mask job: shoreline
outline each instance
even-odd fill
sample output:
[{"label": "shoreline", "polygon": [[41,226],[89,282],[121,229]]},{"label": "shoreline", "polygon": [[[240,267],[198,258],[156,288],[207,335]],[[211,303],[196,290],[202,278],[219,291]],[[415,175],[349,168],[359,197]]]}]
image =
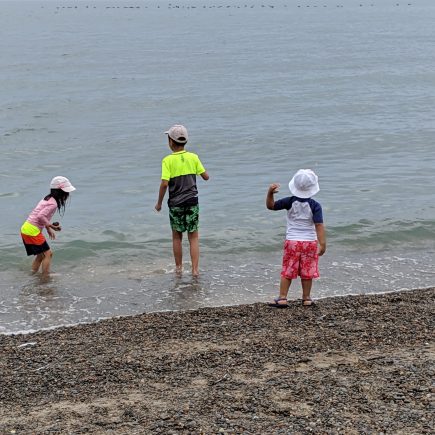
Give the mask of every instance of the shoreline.
[{"label": "shoreline", "polygon": [[363,431],[382,431],[386,433],[430,433],[434,431],[431,403],[431,393],[435,352],[433,336],[435,287],[377,294],[337,296],[320,299],[315,308],[303,308],[298,301],[290,301],[289,309],[275,310],[262,303],[207,308],[185,311],[168,311],[104,319],[97,322],[58,327],[22,334],[0,334],[0,432],[9,433],[145,433],[305,433],[310,432],[359,433]]},{"label": "shoreline", "polygon": [[[173,313],[182,313],[196,311],[211,308],[217,308],[240,307],[260,304],[263,302],[256,302],[249,304],[236,304],[211,306],[188,309],[157,311],[152,311],[134,314],[117,315],[99,318],[93,321],[72,323],[68,324],[62,324],[45,327],[38,329],[22,330],[10,332],[0,332],[0,337],[5,336],[22,336],[34,334],[41,332],[46,332],[62,328],[72,328],[83,325],[94,325],[106,320],[117,319],[132,318],[148,314]],[[350,293],[342,295],[325,296],[312,299],[316,302],[332,299],[343,298],[358,296],[386,295],[392,293],[396,293],[420,291],[428,290],[435,287],[424,287],[422,288],[414,288],[410,289],[404,288],[399,290],[383,291],[362,294],[358,293]],[[298,299],[289,299],[289,303],[295,303]]]}]

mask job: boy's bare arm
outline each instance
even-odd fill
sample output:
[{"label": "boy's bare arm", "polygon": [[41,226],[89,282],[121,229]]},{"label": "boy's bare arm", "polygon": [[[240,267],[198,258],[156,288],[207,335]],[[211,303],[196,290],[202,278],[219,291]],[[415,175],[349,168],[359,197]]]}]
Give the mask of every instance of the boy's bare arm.
[{"label": "boy's bare arm", "polygon": [[158,200],[155,206],[156,211],[160,211],[161,209],[163,200],[166,193],[167,188],[169,183],[168,180],[161,180],[161,184],[160,184]]},{"label": "boy's bare arm", "polygon": [[315,226],[318,241],[319,245],[319,250],[318,255],[321,256],[325,253],[326,249],[326,238],[325,229],[323,223],[316,223]]},{"label": "boy's bare arm", "polygon": [[274,210],[274,203],[275,205],[274,196],[274,192],[275,194],[278,190],[280,186],[279,184],[275,183],[274,183],[269,186],[269,187],[266,198],[266,207],[270,210]]},{"label": "boy's bare arm", "polygon": [[209,180],[209,176],[207,172],[207,171],[204,172],[199,175],[203,178],[202,179],[206,181]]}]

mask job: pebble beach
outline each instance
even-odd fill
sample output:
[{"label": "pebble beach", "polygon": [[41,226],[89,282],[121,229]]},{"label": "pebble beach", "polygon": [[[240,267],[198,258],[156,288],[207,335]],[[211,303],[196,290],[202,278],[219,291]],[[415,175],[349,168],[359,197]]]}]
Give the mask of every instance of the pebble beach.
[{"label": "pebble beach", "polygon": [[103,320],[93,324],[85,324],[26,334],[0,336],[0,434],[79,434],[208,433],[285,434],[323,433],[352,434],[366,433],[407,434],[435,433],[433,391],[435,349],[433,335],[435,288],[378,294],[321,299],[314,308],[303,308],[299,301],[291,301],[288,309],[274,309],[260,303],[248,305],[199,309],[194,311],[156,313]]}]

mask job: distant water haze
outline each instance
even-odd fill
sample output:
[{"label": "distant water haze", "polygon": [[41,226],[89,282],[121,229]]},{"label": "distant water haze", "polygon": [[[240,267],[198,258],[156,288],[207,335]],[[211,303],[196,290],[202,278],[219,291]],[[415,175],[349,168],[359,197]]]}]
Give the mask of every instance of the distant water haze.
[{"label": "distant water haze", "polygon": [[[314,297],[386,291],[435,285],[435,86],[433,44],[435,37],[435,3],[431,1],[325,1],[217,2],[196,0],[192,2],[93,1],[93,2],[32,1],[0,2],[0,65],[1,93],[0,118],[0,332],[11,333],[143,312],[266,301],[277,293],[285,225],[285,213],[267,211],[264,202],[269,183],[281,183],[278,198],[288,195],[288,181],[298,168],[311,168],[318,174],[321,190],[315,198],[323,205],[329,249],[320,262],[321,278],[314,283]],[[161,159],[170,152],[163,132],[173,123],[183,123],[189,130],[188,150],[198,153],[210,175],[210,182],[198,181],[200,199],[201,275],[197,282],[191,279],[187,242],[185,246],[185,274],[179,279],[174,274],[170,228],[166,204],[160,215],[153,211],[159,185]],[[48,193],[48,183],[54,175],[66,175],[76,187],[64,216],[54,216],[64,229],[51,244],[54,254],[52,279],[48,284],[29,274],[31,259],[26,257],[18,229],[37,202]],[[289,296],[300,298],[300,282],[294,282]]]}]

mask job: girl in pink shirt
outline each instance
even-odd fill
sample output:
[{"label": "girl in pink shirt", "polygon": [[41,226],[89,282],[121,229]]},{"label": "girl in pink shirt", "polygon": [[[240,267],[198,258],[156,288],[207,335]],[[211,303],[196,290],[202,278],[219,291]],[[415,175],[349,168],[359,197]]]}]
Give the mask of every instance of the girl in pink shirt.
[{"label": "girl in pink shirt", "polygon": [[51,223],[51,220],[56,210],[63,214],[65,210],[65,205],[70,193],[76,189],[65,176],[56,176],[51,180],[50,187],[50,193],[41,200],[30,214],[21,228],[21,236],[28,256],[33,255],[35,256],[32,266],[32,272],[37,273],[42,265],[42,274],[46,276],[49,274],[52,256],[52,252],[42,232],[43,228],[45,228],[51,240],[55,239],[55,231],[61,231],[61,226],[57,223]]}]

